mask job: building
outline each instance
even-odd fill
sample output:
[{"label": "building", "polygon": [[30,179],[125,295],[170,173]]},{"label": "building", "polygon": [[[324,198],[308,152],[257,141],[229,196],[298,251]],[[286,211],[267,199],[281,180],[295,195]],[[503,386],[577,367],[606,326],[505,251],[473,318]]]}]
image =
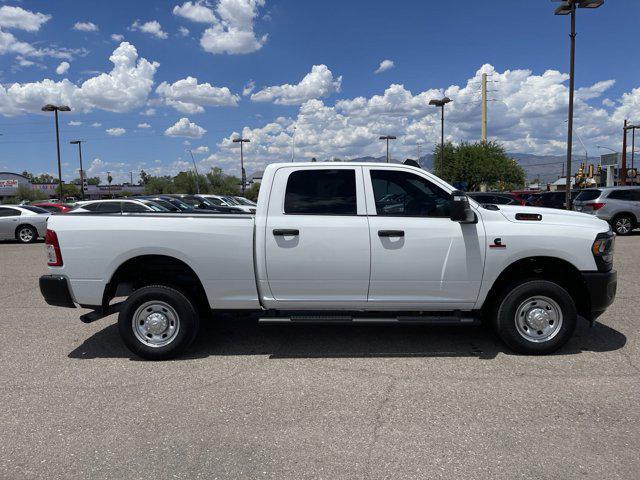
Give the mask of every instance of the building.
[{"label": "building", "polygon": [[31,188],[31,183],[28,178],[22,175],[14,173],[8,172],[0,172],[0,200],[6,198],[16,196],[19,186]]},{"label": "building", "polygon": [[264,171],[257,171],[252,174],[247,178],[246,183],[247,181],[247,186],[250,186],[255,183],[261,183],[263,177]]}]

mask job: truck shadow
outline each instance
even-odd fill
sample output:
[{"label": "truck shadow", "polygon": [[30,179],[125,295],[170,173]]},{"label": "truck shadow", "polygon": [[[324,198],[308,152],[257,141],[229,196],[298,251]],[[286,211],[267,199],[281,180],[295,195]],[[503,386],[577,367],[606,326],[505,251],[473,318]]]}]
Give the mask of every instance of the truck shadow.
[{"label": "truck shadow", "polygon": [[[228,317],[204,324],[197,339],[187,353],[177,359],[196,359],[211,356],[252,355],[265,355],[273,359],[435,357],[476,357],[480,359],[493,359],[499,354],[516,355],[499,341],[490,328],[481,327],[441,327],[410,325],[378,325],[374,326],[352,325],[263,325],[250,318]],[[626,344],[626,335],[599,322],[591,329],[586,321],[581,320],[571,341],[553,355],[574,355],[584,352],[605,352],[620,349]],[[109,358],[129,358],[134,361],[140,359],[129,352],[120,340],[116,324],[111,324],[87,339],[69,354],[69,358],[78,359]]]}]

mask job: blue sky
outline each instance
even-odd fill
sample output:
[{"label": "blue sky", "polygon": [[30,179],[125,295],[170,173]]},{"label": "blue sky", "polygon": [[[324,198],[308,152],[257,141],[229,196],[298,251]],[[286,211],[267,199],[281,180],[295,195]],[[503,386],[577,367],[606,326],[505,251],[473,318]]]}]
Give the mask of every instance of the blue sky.
[{"label": "blue sky", "polygon": [[[237,150],[230,140],[241,133],[252,141],[247,150],[248,173],[273,161],[290,160],[292,138],[295,134],[296,159],[383,155],[382,134],[398,135],[391,152],[397,159],[415,155],[417,141],[426,153],[439,138],[438,116],[427,100],[445,93],[454,100],[448,107],[447,138],[453,141],[478,140],[480,128],[479,75],[483,71],[490,73],[489,138],[503,142],[509,151],[559,155],[565,149],[569,18],[553,16],[554,2],[515,2],[511,0],[438,2],[224,0],[205,2],[87,2],[59,0],[55,2],[7,1],[0,3],[0,170],[55,172],[52,119],[38,111],[43,103],[69,103],[74,112],[60,115],[65,179],[75,176],[76,150],[67,144],[70,139],[83,138],[86,167],[91,174],[103,175],[109,169],[119,181],[142,168],[156,174],[173,173],[188,168],[186,148],[194,149],[202,170],[217,165],[231,173],[238,173]],[[600,9],[578,11],[576,129],[592,155],[600,154],[596,144],[620,149],[620,128],[624,118],[640,122],[640,65],[624,44],[634,40],[640,14],[640,1],[609,0]],[[384,59],[391,68],[375,73]]]}]

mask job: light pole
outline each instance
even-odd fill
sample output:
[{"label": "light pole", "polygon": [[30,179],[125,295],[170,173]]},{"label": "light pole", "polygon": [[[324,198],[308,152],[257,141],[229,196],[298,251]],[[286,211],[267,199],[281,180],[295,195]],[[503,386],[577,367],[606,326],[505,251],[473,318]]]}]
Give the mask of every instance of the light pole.
[{"label": "light pole", "polygon": [[385,135],[387,136],[380,136],[379,139],[382,140],[386,140],[386,162],[388,163],[390,162],[389,147],[389,140],[394,140],[398,137],[390,135]]},{"label": "light pole", "polygon": [[190,154],[194,168],[195,173],[196,183],[197,194],[200,194],[199,183],[199,175],[197,169],[196,163],[191,149],[187,149]]},{"label": "light pole", "polygon": [[632,124],[634,125],[629,125],[625,128],[632,131],[632,136],[631,155],[631,169],[634,169],[634,162],[635,140],[635,130],[640,128],[640,124]]},{"label": "light pole", "polygon": [[58,174],[59,182],[59,198],[61,202],[63,198],[63,189],[61,169],[60,149],[59,136],[58,115],[58,111],[64,111],[62,112],[71,111],[70,107],[63,105],[58,106],[50,104],[46,104],[41,110],[47,112],[54,111],[55,123],[56,140],[57,154]]},{"label": "light pole", "polygon": [[84,142],[81,140],[76,140],[68,142],[71,144],[76,144],[78,145],[79,157],[80,173],[81,195],[82,200],[85,200],[84,183],[84,175],[82,157],[82,151],[81,144]]},{"label": "light pole", "polygon": [[441,169],[444,170],[444,106],[451,101],[448,97],[444,97],[441,99],[434,99],[430,100],[429,105],[433,105],[437,107],[441,107],[441,153],[440,151],[441,157]]},{"label": "light pole", "polygon": [[416,141],[417,149],[417,161],[420,165],[420,153],[422,144],[423,143],[418,141],[417,143]]},{"label": "light pole", "polygon": [[292,140],[292,145],[291,158],[291,162],[294,162],[295,146],[295,142],[296,126],[293,127]]},{"label": "light pole", "polygon": [[571,166],[572,144],[573,120],[574,93],[575,73],[575,39],[576,35],[575,28],[575,23],[576,7],[583,8],[597,8],[603,4],[605,0],[563,0],[560,6],[555,9],[555,15],[571,15],[570,52],[570,68],[569,91],[568,122],[567,138],[566,185],[566,194],[565,205],[568,210],[572,210],[571,201]]},{"label": "light pole", "polygon": [[240,143],[240,148],[241,170],[241,181],[242,183],[241,188],[242,194],[244,197],[245,191],[246,179],[246,175],[244,167],[243,156],[243,143],[247,143],[251,140],[240,137],[240,138],[233,139],[233,143]]}]

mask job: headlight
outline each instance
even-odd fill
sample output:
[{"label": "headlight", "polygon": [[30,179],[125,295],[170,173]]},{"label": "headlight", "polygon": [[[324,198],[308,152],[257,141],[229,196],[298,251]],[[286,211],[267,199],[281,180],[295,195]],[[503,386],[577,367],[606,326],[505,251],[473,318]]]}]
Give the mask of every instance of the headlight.
[{"label": "headlight", "polygon": [[615,234],[610,231],[598,234],[592,246],[592,253],[599,271],[607,271],[611,270],[613,263],[613,259],[615,240]]}]

